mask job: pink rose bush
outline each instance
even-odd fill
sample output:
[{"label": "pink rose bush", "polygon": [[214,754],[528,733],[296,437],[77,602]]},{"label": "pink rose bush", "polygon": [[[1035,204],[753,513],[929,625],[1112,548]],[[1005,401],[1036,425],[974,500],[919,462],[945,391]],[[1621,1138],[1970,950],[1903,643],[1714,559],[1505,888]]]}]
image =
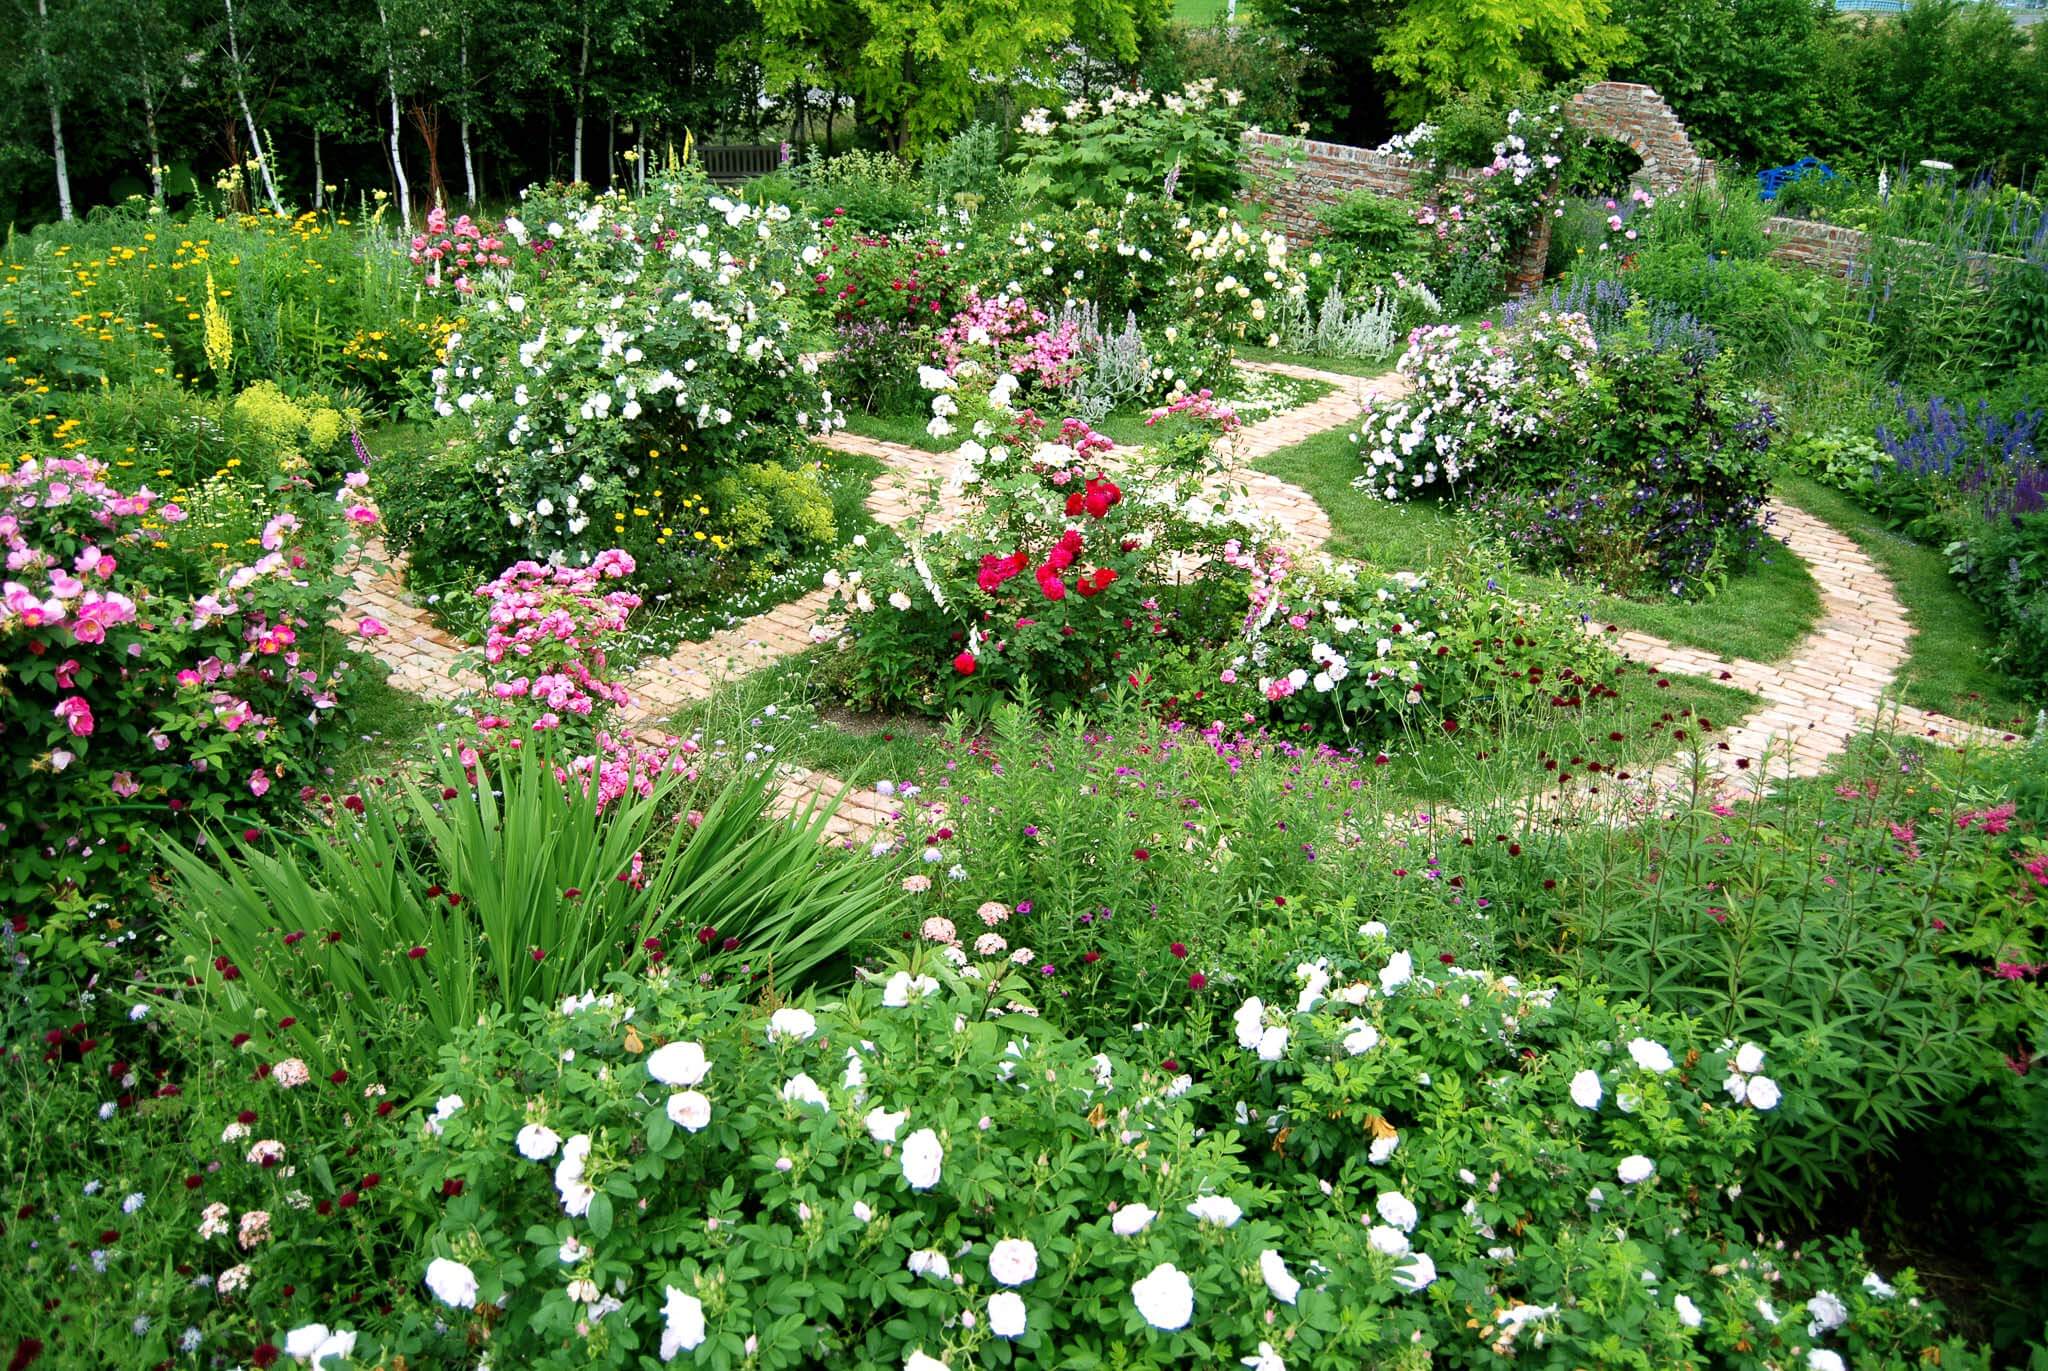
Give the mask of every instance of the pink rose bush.
[{"label": "pink rose bush", "polygon": [[488,604],[483,658],[489,703],[477,718],[482,742],[464,750],[464,763],[473,766],[480,749],[518,749],[536,739],[554,760],[558,779],[597,789],[600,810],[629,793],[649,799],[663,774],[694,774],[695,743],[687,740],[673,746],[639,740],[611,721],[611,712],[630,706],[629,692],[611,676],[607,642],[625,629],[630,612],[642,603],[638,594],[600,588],[634,574],[634,558],[616,548],[602,551],[585,567],[518,562],[474,593]]},{"label": "pink rose bush", "polygon": [[172,822],[244,820],[313,781],[314,745],[340,710],[349,663],[327,649],[317,628],[333,613],[342,584],[331,559],[377,516],[352,485],[298,513],[280,512],[263,526],[260,555],[248,563],[217,564],[181,548],[177,533],[185,511],[145,487],[129,493],[111,485],[107,465],[87,458],[29,459],[0,478],[0,656],[9,664],[0,702],[0,825],[8,855],[0,873],[0,902],[36,902],[60,891],[118,884],[144,875],[143,836]]},{"label": "pink rose bush", "polygon": [[471,295],[477,287],[473,278],[484,271],[510,272],[513,263],[505,250],[506,242],[493,231],[464,214],[450,221],[445,208],[437,206],[428,213],[425,232],[411,237],[409,259],[424,269],[424,284],[434,292],[446,287],[460,296]]}]

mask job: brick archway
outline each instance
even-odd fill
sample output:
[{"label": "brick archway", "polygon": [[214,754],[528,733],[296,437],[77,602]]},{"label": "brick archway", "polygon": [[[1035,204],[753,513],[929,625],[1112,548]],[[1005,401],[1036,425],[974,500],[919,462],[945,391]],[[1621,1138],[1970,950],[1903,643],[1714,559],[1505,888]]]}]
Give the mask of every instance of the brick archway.
[{"label": "brick archway", "polygon": [[1713,164],[1700,157],[1679,120],[1656,90],[1643,84],[1605,81],[1593,84],[1571,98],[1564,113],[1573,125],[1587,132],[1611,138],[1628,145],[1643,161],[1637,178],[1649,191],[1662,196],[1710,174]]}]

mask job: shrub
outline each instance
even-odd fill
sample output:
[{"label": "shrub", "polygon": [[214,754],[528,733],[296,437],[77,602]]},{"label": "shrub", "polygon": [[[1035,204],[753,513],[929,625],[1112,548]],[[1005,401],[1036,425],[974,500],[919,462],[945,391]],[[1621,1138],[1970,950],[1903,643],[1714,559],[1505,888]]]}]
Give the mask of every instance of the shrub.
[{"label": "shrub", "polygon": [[1385,742],[1406,728],[1454,730],[1464,723],[1511,718],[1533,703],[1599,690],[1593,683],[1610,659],[1582,630],[1582,618],[1557,604],[1523,603],[1503,593],[1478,564],[1453,562],[1426,576],[1405,572],[1374,576],[1350,565],[1295,567],[1279,546],[1252,552],[1232,545],[1225,557],[1248,572],[1251,588],[1241,638],[1221,675],[1217,699],[1243,710],[1247,718],[1269,717],[1295,733],[1366,743]]},{"label": "shrub", "polygon": [[[432,1087],[443,1103],[407,1180],[416,1194],[445,1196],[431,1247],[410,1262],[446,1305],[447,1334],[419,1330],[418,1350],[480,1338],[491,1355],[533,1365],[623,1365],[648,1354],[730,1350],[782,1367],[839,1355],[876,1363],[1088,1356],[1134,1366],[1236,1361],[1377,1362],[1422,1350],[1453,1365],[1480,1366],[1506,1348],[1544,1349],[1565,1364],[1600,1360],[1626,1318],[1633,1346],[1659,1358],[1794,1358],[1830,1341],[1859,1359],[1916,1355],[1937,1327],[1908,1276],[1872,1280],[1851,1247],[1834,1260],[1793,1257],[1744,1244],[1723,1198],[1756,1146],[1764,1104],[1715,1109],[1720,1077],[1749,1045],[1696,1049],[1681,1022],[1463,968],[1423,968],[1372,935],[1289,973],[1250,968],[1218,1016],[1251,990],[1207,1084],[987,1010],[995,967],[894,963],[842,1002],[760,1011],[669,974],[468,1033]],[[1481,1128],[1472,1097],[1523,1119],[1512,1132]],[[1492,1332],[1474,1344],[1464,1306],[1493,1305]],[[468,1327],[470,1305],[502,1305],[487,1329]]]},{"label": "shrub", "polygon": [[[951,377],[929,368],[935,387],[933,433],[944,436],[958,423],[974,435],[959,450],[965,475],[931,509],[933,531],[874,540],[831,577],[834,612],[847,616],[837,669],[847,690],[862,703],[942,714],[958,707],[979,713],[1026,685],[1055,707],[1080,702],[1139,671],[1165,646],[1210,638],[1219,572],[1184,570],[1220,548],[1236,526],[1202,484],[1212,475],[1205,459],[1210,440],[1235,419],[1209,405],[1193,439],[1120,478],[1133,486],[1128,496],[1102,465],[1109,442],[1077,420],[1066,420],[1055,436],[1032,411],[1011,412],[1016,375],[1005,371],[991,388],[987,371],[969,362]],[[941,521],[956,500],[971,502],[958,516]],[[1172,452],[1182,452],[1189,466],[1169,466]]]},{"label": "shrub", "polygon": [[1017,150],[1012,158],[1020,191],[1031,200],[1062,206],[1089,204],[1116,207],[1134,196],[1156,195],[1197,207],[1228,202],[1242,185],[1239,163],[1243,119],[1236,113],[1242,97],[1235,89],[1217,93],[1215,80],[1206,78],[1188,84],[1179,92],[1156,96],[1151,91],[1111,89],[1096,106],[1081,98],[1063,106],[1064,123],[1056,122],[1049,108],[1032,108],[1020,123]]},{"label": "shrub", "polygon": [[0,479],[8,571],[0,632],[11,665],[7,691],[0,693],[1,818],[9,834],[1,895],[11,904],[44,908],[70,893],[109,898],[148,879],[148,838],[168,826],[264,823],[280,802],[317,778],[318,745],[340,713],[351,665],[324,633],[344,583],[333,559],[347,557],[355,530],[376,520],[357,494],[358,474],[331,499],[277,507],[260,531],[261,556],[243,566],[239,550],[187,545],[181,533],[186,511],[144,489],[130,495],[113,487],[105,464],[75,457],[25,461]]},{"label": "shrub", "polygon": [[[1321,230],[1313,246],[1328,274],[1352,281],[1355,287],[1387,287],[1402,279],[1420,279],[1428,263],[1425,239],[1417,220],[1417,206],[1368,191],[1358,191],[1323,209],[1318,216]],[[1312,277],[1312,288],[1326,284],[1322,277]]]},{"label": "shrub", "polygon": [[815,158],[795,165],[791,174],[808,202],[832,221],[867,232],[897,233],[925,222],[937,198],[910,163],[894,154],[856,149],[828,158]]},{"label": "shrub", "polygon": [[[476,517],[508,525],[527,556],[583,562],[608,545],[631,552],[644,583],[698,599],[754,583],[825,527],[830,507],[821,489],[805,491],[813,517],[773,528],[774,503],[745,497],[765,465],[800,467],[809,435],[829,431],[838,417],[811,361],[801,359],[796,315],[706,222],[672,228],[671,213],[712,214],[734,229],[749,225],[757,239],[771,236],[788,211],[744,206],[679,184],[639,202],[601,201],[546,226],[550,271],[526,293],[480,291],[471,319],[435,375],[435,410],[444,417],[467,416],[478,473],[495,487],[496,499]],[[507,231],[530,240],[533,231],[514,219]]]},{"label": "shrub", "polygon": [[967,210],[978,215],[999,215],[1008,209],[1016,191],[1003,168],[1003,130],[992,123],[975,123],[924,154],[919,169],[929,192],[938,204]]}]

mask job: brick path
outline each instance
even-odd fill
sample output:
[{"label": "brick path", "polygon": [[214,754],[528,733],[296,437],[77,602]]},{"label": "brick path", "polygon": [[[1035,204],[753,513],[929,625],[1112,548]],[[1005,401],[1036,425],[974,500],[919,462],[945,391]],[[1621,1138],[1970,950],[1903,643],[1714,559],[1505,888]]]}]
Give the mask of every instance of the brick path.
[{"label": "brick path", "polygon": [[[1763,706],[1719,735],[1718,746],[1665,763],[1634,783],[1633,805],[1647,811],[1692,788],[1696,769],[1714,789],[1747,793],[1764,776],[1815,775],[1858,734],[1882,723],[1941,743],[2012,740],[1929,712],[1889,704],[1883,699],[1905,657],[1912,628],[1886,577],[1848,537],[1800,510],[1774,505],[1777,528],[1791,550],[1809,564],[1821,592],[1822,618],[1786,659],[1776,663],[1724,660],[1647,635],[1592,624],[1588,628],[1625,657],[1658,670],[1725,681],[1762,698]],[[632,698],[624,721],[650,740],[663,737],[656,725],[684,705],[710,697],[721,685],[811,646],[818,638],[830,593],[821,588],[643,664],[625,681]],[[1319,381],[1334,387],[1329,394],[1241,429],[1231,444],[1227,475],[1301,552],[1319,550],[1332,536],[1328,517],[1307,491],[1252,468],[1257,460],[1320,433],[1355,422],[1367,397],[1391,398],[1407,387],[1403,376],[1357,378],[1284,363],[1244,363],[1245,368]],[[459,664],[463,645],[438,627],[403,591],[402,569],[373,541],[356,567],[336,626],[353,633],[366,616],[379,620],[389,633],[365,641],[401,688],[450,703],[481,688],[481,677]],[[924,491],[945,482],[953,457],[842,432],[825,440],[834,449],[873,456],[885,466],[866,503],[877,522],[899,526],[920,512]],[[821,772],[791,767],[779,775],[781,812],[839,801],[827,831],[851,843],[892,824],[897,814],[876,795]],[[1531,803],[1550,810],[1571,797],[1546,792]],[[1457,821],[1456,814],[1440,810],[1424,822]]]}]

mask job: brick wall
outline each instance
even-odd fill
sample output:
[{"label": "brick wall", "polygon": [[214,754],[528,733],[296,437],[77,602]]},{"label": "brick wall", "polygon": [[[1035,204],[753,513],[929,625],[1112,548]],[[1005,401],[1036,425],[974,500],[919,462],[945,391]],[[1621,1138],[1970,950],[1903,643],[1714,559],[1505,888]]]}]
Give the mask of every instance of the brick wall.
[{"label": "brick wall", "polygon": [[1868,240],[1862,230],[1776,215],[1765,223],[1765,231],[1772,243],[1771,255],[1778,259],[1839,275],[1846,275],[1864,252]]},{"label": "brick wall", "polygon": [[[1318,234],[1320,210],[1361,189],[1396,197],[1411,194],[1423,177],[1416,161],[1363,148],[1254,132],[1243,135],[1244,165],[1262,187],[1268,218],[1278,223],[1293,240],[1305,242]],[[1635,83],[1599,82],[1571,97],[1566,115],[1577,127],[1627,143],[1643,161],[1636,180],[1659,196],[1711,175],[1714,165],[1699,155],[1676,116],[1653,88]],[[1765,225],[1777,259],[1845,275],[1864,252],[1866,238],[1860,230],[1776,216]],[[1511,268],[1511,285],[1525,289],[1540,281],[1550,222],[1546,220]],[[1452,180],[1468,179],[1475,173],[1452,173]]]}]

